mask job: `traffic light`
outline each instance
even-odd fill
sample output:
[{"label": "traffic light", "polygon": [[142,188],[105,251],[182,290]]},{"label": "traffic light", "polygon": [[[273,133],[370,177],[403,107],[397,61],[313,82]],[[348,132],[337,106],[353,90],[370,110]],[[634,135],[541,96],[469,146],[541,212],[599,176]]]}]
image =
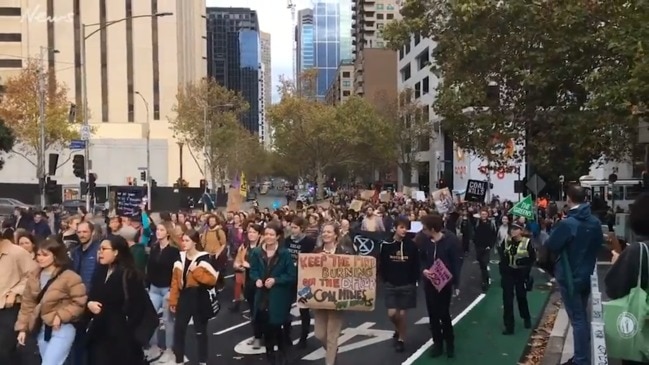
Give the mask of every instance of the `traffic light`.
[{"label": "traffic light", "polygon": [[97,174],[95,173],[90,173],[88,177],[89,181],[88,182],[88,188],[90,193],[94,195],[94,193],[96,186]]},{"label": "traffic light", "polygon": [[154,178],[153,180],[152,178],[151,183],[152,188],[156,188],[157,186],[157,182]]},{"label": "traffic light", "polygon": [[440,177],[437,183],[436,184],[437,189],[443,189],[447,187],[445,180],[445,179]]},{"label": "traffic light", "polygon": [[45,187],[46,194],[49,195],[53,195],[56,193],[57,187],[57,181],[55,180],[53,180],[48,177],[47,180]]},{"label": "traffic light", "polygon": [[141,171],[140,178],[142,181],[146,181],[147,179],[146,171]]},{"label": "traffic light", "polygon": [[87,195],[89,191],[89,184],[85,181],[81,181],[80,186],[81,195]]},{"label": "traffic light", "polygon": [[206,190],[207,185],[207,181],[205,179],[201,179],[199,183],[200,189],[204,191],[205,190]]},{"label": "traffic light", "polygon": [[85,179],[85,159],[83,155],[74,155],[73,160],[73,171],[75,176],[82,179]]}]

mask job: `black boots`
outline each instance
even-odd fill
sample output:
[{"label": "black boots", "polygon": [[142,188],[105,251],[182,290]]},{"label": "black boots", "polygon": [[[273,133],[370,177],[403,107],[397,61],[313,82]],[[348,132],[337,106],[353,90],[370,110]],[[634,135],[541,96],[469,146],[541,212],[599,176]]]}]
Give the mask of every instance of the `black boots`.
[{"label": "black boots", "polygon": [[430,351],[430,357],[435,358],[440,357],[444,352],[443,346],[441,342],[437,343],[434,343],[432,348]]},{"label": "black boots", "polygon": [[524,321],[524,328],[526,329],[530,329],[531,327],[531,319],[529,318],[525,318]]},{"label": "black boots", "polygon": [[269,365],[288,365],[288,360],[285,352],[283,351],[275,351],[269,352],[267,351],[266,355],[268,362]]}]

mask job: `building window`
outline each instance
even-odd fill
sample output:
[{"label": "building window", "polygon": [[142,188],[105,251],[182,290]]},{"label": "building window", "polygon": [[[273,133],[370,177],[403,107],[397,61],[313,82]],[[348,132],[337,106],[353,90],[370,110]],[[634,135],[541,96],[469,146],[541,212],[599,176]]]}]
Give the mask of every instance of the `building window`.
[{"label": "building window", "polygon": [[415,99],[416,99],[420,98],[421,94],[421,82],[419,82],[415,84]]},{"label": "building window", "polygon": [[382,13],[378,13],[377,12],[376,17],[379,20],[383,20],[384,18],[384,14]]},{"label": "building window", "polygon": [[384,4],[376,4],[376,9],[379,10],[384,10]]},{"label": "building window", "polygon": [[20,59],[0,59],[0,68],[22,68],[22,60]]},{"label": "building window", "polygon": [[21,16],[21,8],[19,7],[0,7],[0,16]]},{"label": "building window", "polygon": [[346,80],[342,82],[343,87],[351,87],[351,81],[347,80]]},{"label": "building window", "polygon": [[414,44],[415,46],[419,44],[421,40],[421,36],[417,33],[416,35],[415,33],[414,40]]},{"label": "building window", "polygon": [[388,10],[395,10],[395,7],[393,5],[389,4],[386,6],[387,11]]},{"label": "building window", "polygon": [[351,95],[351,92],[348,90],[343,90],[342,95],[346,97]]},{"label": "building window", "polygon": [[405,52],[403,47],[399,49],[399,58],[400,60],[404,58]]},{"label": "building window", "polygon": [[418,70],[420,70],[426,67],[430,64],[430,60],[429,49],[428,47],[417,56]]},{"label": "building window", "polygon": [[386,19],[390,20],[394,19],[394,15],[393,13],[389,13],[387,14],[386,15]]},{"label": "building window", "polygon": [[343,78],[347,78],[351,77],[351,75],[349,71],[344,71],[342,74]]},{"label": "building window", "polygon": [[22,37],[21,33],[0,33],[0,42],[20,42]]},{"label": "building window", "polygon": [[407,81],[411,76],[411,71],[410,69],[411,67],[409,62],[404,68],[402,68],[400,72],[401,74],[402,81]]},{"label": "building window", "polygon": [[422,80],[422,94],[425,95],[429,93],[430,91],[430,80],[429,75]]},{"label": "building window", "polygon": [[376,44],[377,48],[384,48],[385,45],[383,41],[377,41]]},{"label": "building window", "polygon": [[410,43],[407,43],[405,46],[405,54],[409,54],[411,49]]},{"label": "building window", "polygon": [[383,29],[384,27],[384,23],[378,23],[377,25],[377,29]]}]

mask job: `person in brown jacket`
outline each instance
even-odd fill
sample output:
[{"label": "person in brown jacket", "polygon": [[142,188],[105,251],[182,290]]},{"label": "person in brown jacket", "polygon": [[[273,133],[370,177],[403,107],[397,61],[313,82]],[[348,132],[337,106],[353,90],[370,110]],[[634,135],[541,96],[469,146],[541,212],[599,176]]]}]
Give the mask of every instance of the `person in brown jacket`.
[{"label": "person in brown jacket", "polygon": [[182,251],[180,255],[180,260],[174,263],[169,298],[169,308],[171,312],[176,314],[174,333],[174,352],[177,364],[184,364],[185,352],[185,342],[188,324],[191,318],[193,318],[197,341],[199,364],[206,364],[208,339],[207,334],[207,321],[215,315],[210,292],[216,285],[219,274],[213,267],[208,253],[203,251],[200,241],[199,232],[190,229],[182,237]]},{"label": "person in brown jacket", "polygon": [[71,264],[65,245],[51,238],[39,243],[36,259],[39,267],[28,275],[20,309],[15,327],[18,333],[17,342],[24,347],[28,333],[33,333],[37,334],[38,345],[43,365],[61,365],[66,359],[75,339],[76,330],[73,324],[84,312],[87,300],[86,289],[80,276],[72,270],[68,269]]},{"label": "person in brown jacket", "polygon": [[227,241],[225,232],[218,219],[215,215],[210,215],[207,219],[207,224],[208,226],[205,232],[200,236],[200,241],[205,251],[212,256],[214,256],[221,253],[223,248],[227,246]]}]

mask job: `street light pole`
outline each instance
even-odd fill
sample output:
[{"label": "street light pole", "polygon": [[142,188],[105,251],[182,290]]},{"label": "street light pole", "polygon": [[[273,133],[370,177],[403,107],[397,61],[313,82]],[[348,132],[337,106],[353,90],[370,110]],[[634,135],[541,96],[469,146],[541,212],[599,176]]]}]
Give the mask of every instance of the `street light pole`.
[{"label": "street light pole", "polygon": [[152,180],[151,175],[150,144],[150,126],[151,128],[150,119],[149,105],[144,96],[138,91],[134,92],[141,98],[145,106],[146,114],[146,122],[147,126],[146,135],[146,172],[147,194],[147,208],[150,212],[151,208],[151,184]]},{"label": "street light pole", "polygon": [[44,60],[46,47],[40,46],[40,60],[38,72],[38,88],[39,110],[39,149],[37,159],[37,166],[40,191],[40,204],[41,208],[44,208],[46,203],[45,192],[46,175],[45,170],[45,146],[46,148],[45,138],[45,83]]},{"label": "street light pole", "polygon": [[[86,41],[95,34],[112,25],[131,19],[161,17],[174,15],[169,12],[160,13],[143,15],[131,16],[104,23],[85,24],[81,24],[80,60],[82,68],[81,71],[81,80],[83,111],[83,123],[81,131],[81,138],[85,141],[84,154],[85,159],[84,168],[84,177],[87,182],[90,165],[89,155],[90,139],[90,129],[88,117],[87,79],[86,45]],[[90,211],[90,194],[86,194],[86,209]],[[99,27],[86,35],[86,27]]]}]

